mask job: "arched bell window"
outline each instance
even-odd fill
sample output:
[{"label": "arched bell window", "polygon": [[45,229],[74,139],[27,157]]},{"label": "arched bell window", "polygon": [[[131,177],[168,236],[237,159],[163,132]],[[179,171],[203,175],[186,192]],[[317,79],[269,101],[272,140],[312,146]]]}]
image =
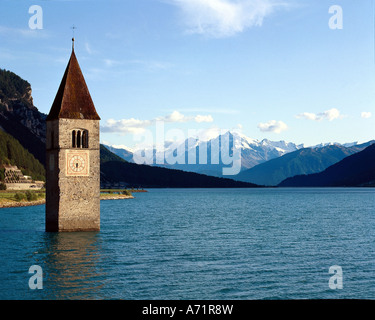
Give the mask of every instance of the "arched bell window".
[{"label": "arched bell window", "polygon": [[87,130],[84,130],[82,133],[82,148],[88,148],[88,134]]},{"label": "arched bell window", "polygon": [[89,137],[88,130],[83,130],[79,129],[77,130],[73,130],[72,133],[72,148],[88,148],[89,146]]},{"label": "arched bell window", "polygon": [[77,131],[73,130],[72,135],[72,148],[76,148],[77,143],[76,142],[76,132]]},{"label": "arched bell window", "polygon": [[77,137],[76,142],[77,140],[76,146],[77,148],[81,148],[81,132],[79,129],[77,132]]}]

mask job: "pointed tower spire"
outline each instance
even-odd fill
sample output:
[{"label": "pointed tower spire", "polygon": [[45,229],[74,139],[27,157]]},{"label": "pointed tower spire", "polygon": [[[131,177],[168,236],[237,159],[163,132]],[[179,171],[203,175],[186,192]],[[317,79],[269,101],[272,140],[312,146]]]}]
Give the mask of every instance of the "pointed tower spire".
[{"label": "pointed tower spire", "polygon": [[73,39],[71,56],[59,88],[49,114],[46,120],[54,120],[62,118],[71,119],[79,119],[100,120],[100,118],[96,111],[94,104],[92,100],[84,78],[74,51],[74,37]]}]

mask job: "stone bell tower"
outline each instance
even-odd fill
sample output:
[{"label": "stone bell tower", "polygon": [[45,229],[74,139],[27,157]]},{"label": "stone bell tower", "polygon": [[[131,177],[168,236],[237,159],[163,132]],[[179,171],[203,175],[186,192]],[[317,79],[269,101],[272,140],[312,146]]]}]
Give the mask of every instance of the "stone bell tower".
[{"label": "stone bell tower", "polygon": [[89,92],[74,51],[74,37],[71,56],[49,114],[46,120],[47,126],[46,157],[46,232],[71,231],[100,231],[100,153],[99,124],[100,118],[97,113]]}]

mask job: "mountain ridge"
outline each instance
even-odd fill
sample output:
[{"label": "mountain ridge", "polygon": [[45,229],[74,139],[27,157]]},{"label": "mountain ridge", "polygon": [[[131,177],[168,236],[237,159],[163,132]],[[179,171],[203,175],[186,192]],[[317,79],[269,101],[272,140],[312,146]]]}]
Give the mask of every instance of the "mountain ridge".
[{"label": "mountain ridge", "polygon": [[303,174],[309,174],[321,172],[330,166],[340,161],[346,157],[361,151],[375,142],[374,140],[373,140],[366,143],[349,147],[345,147],[344,145],[332,144],[327,144],[323,147],[305,148],[292,152],[280,157],[258,165],[250,169],[241,172],[236,178],[237,180],[270,186],[276,186],[284,180],[290,177]]},{"label": "mountain ridge", "polygon": [[321,172],[308,175],[300,175],[288,178],[280,183],[278,187],[353,187],[364,186],[373,183],[375,180],[375,144],[371,144],[370,146],[359,152],[349,156]]},{"label": "mountain ridge", "polygon": [[[297,145],[291,142],[281,141],[271,141],[267,139],[259,140],[251,139],[240,133],[229,131],[223,134],[207,140],[202,140],[192,137],[186,139],[178,145],[174,144],[166,144],[163,150],[152,148],[153,157],[151,165],[199,173],[209,174],[214,176],[223,177],[223,169],[232,165],[224,164],[221,150],[224,150],[229,156],[233,156],[233,148],[241,151],[241,170],[246,169],[288,153],[302,148],[302,145]],[[132,156],[135,153],[141,153],[143,149],[137,149],[133,152],[123,148],[116,148],[106,145],[113,152],[128,161],[133,162]],[[169,164],[166,158],[174,154],[177,149],[182,150],[186,153],[179,158],[179,163],[173,164]],[[212,158],[212,149],[216,147],[224,149],[217,149],[219,156],[218,163]],[[206,163],[201,163],[199,155],[201,150],[206,150],[205,157]],[[157,159],[164,159],[164,163],[159,165]],[[193,155],[193,162],[190,156]]]},{"label": "mountain ridge", "polygon": [[[233,139],[230,142],[230,154],[233,155],[233,147],[241,151],[241,172],[237,175],[230,177],[236,180],[254,183],[264,185],[276,185],[289,176],[304,173],[313,173],[321,171],[333,164],[341,160],[346,156],[350,155],[363,149],[364,147],[360,148],[357,142],[341,144],[336,142],[332,143],[323,143],[310,147],[305,147],[304,144],[297,144],[283,140],[279,141],[271,141],[267,139],[260,140],[252,139],[241,133],[228,131],[226,134],[236,136],[237,140]],[[185,155],[179,158],[184,163],[176,164],[170,164],[166,161],[162,164],[157,164],[156,157],[162,159],[173,153],[168,144],[164,150],[158,151],[152,148],[153,157],[151,165],[199,173],[221,177],[223,176],[222,171],[227,166],[222,163],[216,164],[210,163],[211,145],[219,145],[218,139],[224,140],[219,135],[214,138],[203,140],[201,141],[195,138],[188,138],[178,145],[174,145],[175,149],[182,147],[185,151]],[[259,171],[260,166],[269,167],[269,162],[273,163],[277,160],[287,155],[302,149],[319,150],[322,154],[328,148],[347,150],[342,152],[343,156],[338,156],[326,155],[327,159],[322,158],[315,164],[314,169],[291,170],[288,174],[279,174],[278,178],[259,179],[259,177],[254,180],[250,179],[251,174],[245,172]],[[124,147],[114,147],[106,145],[107,148],[122,158],[130,162],[134,162],[133,158],[134,152],[142,153],[142,149],[129,150]],[[200,143],[207,144],[207,163],[200,164],[199,159]],[[192,150],[192,155],[196,154],[195,163],[189,163],[189,154]],[[266,174],[270,177],[270,172]],[[262,175],[265,177],[263,171]]]}]

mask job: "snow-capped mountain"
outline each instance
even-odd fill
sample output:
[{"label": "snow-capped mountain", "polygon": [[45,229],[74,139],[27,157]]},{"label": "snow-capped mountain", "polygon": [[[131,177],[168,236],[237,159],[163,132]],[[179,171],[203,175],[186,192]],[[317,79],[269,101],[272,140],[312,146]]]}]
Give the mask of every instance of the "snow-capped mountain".
[{"label": "snow-capped mountain", "polygon": [[113,153],[125,160],[129,162],[134,162],[133,160],[133,156],[134,150],[131,149],[123,146],[119,147],[120,146],[115,146],[105,145],[106,148]]},{"label": "snow-capped mountain", "polygon": [[[231,167],[236,157],[240,157],[241,166],[240,170],[245,170],[253,167],[259,164],[297,150],[305,146],[283,141],[256,140],[234,131],[227,132],[218,135],[214,138],[207,140],[191,137],[180,143],[165,142],[164,148],[152,149],[153,158],[152,165],[154,165],[217,176],[222,176],[224,167]],[[111,151],[128,161],[131,161],[129,150],[110,148]],[[144,150],[134,150],[139,155],[144,154]]]},{"label": "snow-capped mountain", "polygon": [[329,146],[342,146],[347,148],[355,146],[359,145],[358,144],[358,142],[343,143],[343,144],[336,142],[329,142],[327,143],[322,143],[312,146],[308,147],[311,148],[316,149],[323,148]]},{"label": "snow-capped mountain", "polygon": [[[259,140],[252,139],[236,131],[232,131],[219,134],[216,137],[207,139],[195,137],[191,137],[179,143],[168,141],[164,142],[164,146],[156,148],[152,146],[146,150],[137,149],[133,150],[120,148],[108,147],[111,151],[129,162],[135,162],[133,156],[148,153],[151,157],[151,161],[147,164],[216,176],[223,176],[223,168],[233,167],[237,156],[239,160],[237,163],[239,170],[234,175],[242,171],[238,178],[242,177],[245,173],[257,165],[262,164],[259,168],[265,166],[262,163],[278,158],[282,159],[284,155],[293,153],[301,149],[308,148],[306,152],[320,153],[320,150],[326,150],[330,147],[337,147],[345,150],[351,148],[350,152],[359,152],[364,145],[360,145],[356,142],[342,144],[336,143],[322,143],[314,146],[306,147],[302,144],[298,145],[290,142],[280,141],[271,141],[267,139]],[[248,181],[261,184],[259,181]],[[265,178],[265,172],[260,175]]]}]

